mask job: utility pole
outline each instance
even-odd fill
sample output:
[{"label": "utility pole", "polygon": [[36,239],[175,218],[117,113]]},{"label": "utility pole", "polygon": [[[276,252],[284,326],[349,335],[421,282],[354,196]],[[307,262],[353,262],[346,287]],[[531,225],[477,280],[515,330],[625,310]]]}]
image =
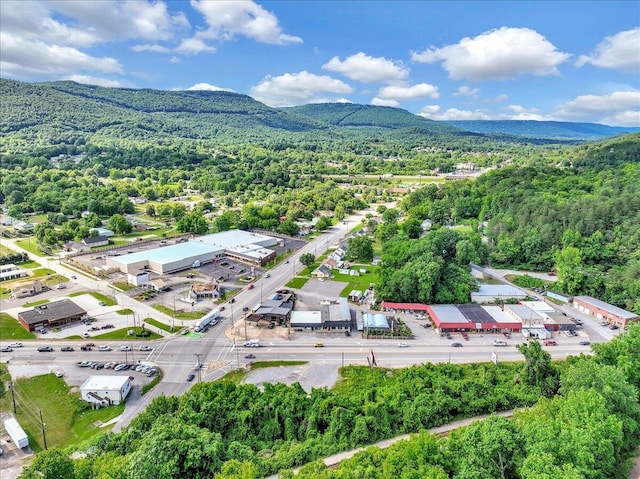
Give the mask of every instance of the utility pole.
[{"label": "utility pole", "polygon": [[13,406],[14,414],[17,414],[17,410],[14,392],[13,384],[11,381],[9,384],[9,387],[11,391]]},{"label": "utility pole", "polygon": [[45,424],[43,421],[42,415],[42,411],[40,408],[40,415],[41,429],[43,437],[44,449],[46,450],[48,449],[47,444],[45,430]]},{"label": "utility pole", "polygon": [[197,358],[197,363],[196,363],[198,375],[198,381],[200,384],[201,380],[201,369],[202,365],[200,359],[201,354],[194,354]]}]

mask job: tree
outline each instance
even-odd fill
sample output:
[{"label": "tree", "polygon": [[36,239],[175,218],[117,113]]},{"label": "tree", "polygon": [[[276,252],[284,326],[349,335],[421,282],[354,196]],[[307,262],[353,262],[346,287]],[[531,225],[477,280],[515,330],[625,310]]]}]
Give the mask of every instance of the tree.
[{"label": "tree", "polygon": [[183,217],[177,222],[176,227],[177,231],[183,233],[188,233],[203,234],[207,233],[209,227],[207,222],[205,218],[198,212],[194,211]]},{"label": "tree", "polygon": [[550,396],[556,392],[558,385],[558,374],[551,362],[551,356],[547,351],[543,350],[539,341],[535,340],[517,346],[517,348],[525,357],[525,361],[522,373],[523,380],[528,384],[539,387],[543,395]]},{"label": "tree", "polygon": [[151,217],[155,217],[156,215],[156,210],[153,204],[149,204],[146,208],[146,215]]},{"label": "tree", "polygon": [[119,234],[126,234],[130,233],[133,229],[132,223],[127,220],[123,215],[119,214],[115,214],[108,220],[108,227],[116,233]]},{"label": "tree", "polygon": [[323,231],[332,226],[332,219],[326,216],[321,216],[317,221],[315,225],[315,229],[318,231]]},{"label": "tree", "polygon": [[309,267],[313,264],[315,260],[315,256],[311,253],[302,253],[299,258],[301,263],[307,267]]},{"label": "tree", "polygon": [[366,262],[371,262],[373,259],[373,246],[371,240],[365,236],[359,236],[355,238],[351,238],[348,240],[347,253],[348,258],[355,261]]},{"label": "tree", "polygon": [[25,468],[19,478],[22,479],[73,479],[76,477],[74,467],[73,460],[66,454],[59,449],[50,449],[37,454],[31,464]]}]

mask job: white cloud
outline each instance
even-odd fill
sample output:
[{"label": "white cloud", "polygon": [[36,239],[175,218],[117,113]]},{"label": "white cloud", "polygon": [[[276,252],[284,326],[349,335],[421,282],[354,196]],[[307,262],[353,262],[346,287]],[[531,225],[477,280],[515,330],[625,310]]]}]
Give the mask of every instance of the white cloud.
[{"label": "white cloud", "polygon": [[640,28],[620,32],[612,36],[608,36],[598,45],[593,53],[588,56],[584,55],[580,57],[576,63],[576,66],[583,66],[586,62],[598,67],[617,69],[637,73],[640,68]]},{"label": "white cloud", "polygon": [[497,96],[490,99],[489,98],[489,102],[496,103],[501,103],[507,100],[508,99],[508,95],[503,93],[498,95]]},{"label": "white cloud", "polygon": [[67,80],[74,81],[78,83],[90,85],[94,85],[109,88],[115,88],[124,86],[121,81],[102,78],[86,75],[70,75],[62,78],[62,79]]},{"label": "white cloud", "polygon": [[399,86],[387,86],[380,89],[377,95],[378,99],[389,100],[414,100],[424,98],[431,98],[435,99],[439,98],[439,92],[437,87],[426,83],[421,83],[409,87]]},{"label": "white cloud", "polygon": [[212,53],[216,51],[216,48],[212,46],[206,44],[202,39],[193,37],[195,38],[184,39],[179,46],[174,49],[175,52],[185,54],[197,54],[203,52],[208,52]]},{"label": "white cloud", "polygon": [[613,126],[632,127],[640,127],[640,111],[636,110],[628,110],[630,111],[618,112],[611,115],[603,117],[600,121],[601,125],[602,124]]},{"label": "white cloud", "polygon": [[487,120],[491,119],[487,112],[482,110],[467,111],[454,108],[447,109],[446,111],[442,111],[439,105],[428,105],[421,110],[418,115],[426,118],[438,121],[469,120]]},{"label": "white cloud", "polygon": [[264,43],[280,45],[304,42],[301,38],[283,33],[276,16],[259,5],[252,1],[217,1],[191,0],[191,6],[203,15],[208,26],[207,30],[199,32],[199,37],[217,39],[224,41],[231,40],[239,35]]},{"label": "white cloud", "polygon": [[458,90],[452,96],[469,97],[473,99],[477,99],[479,97],[478,93],[480,92],[479,88],[471,88],[468,86],[462,86],[458,88]]},{"label": "white cloud", "polygon": [[338,100],[326,97],[326,93],[341,95],[353,93],[351,86],[339,80],[323,75],[323,76],[312,74],[306,71],[302,71],[298,73],[289,73],[276,77],[268,76],[257,85],[251,88],[250,93],[253,98],[266,104],[275,107],[290,106],[310,103],[329,102]]},{"label": "white cloud", "polygon": [[366,83],[380,82],[385,83],[396,83],[406,79],[409,74],[409,69],[404,66],[401,62],[395,62],[382,57],[372,57],[361,52],[348,57],[343,62],[336,56],[322,66],[323,69],[340,73],[345,76],[351,79]]},{"label": "white cloud", "polygon": [[391,99],[383,99],[376,97],[371,100],[370,104],[377,106],[382,106],[393,107],[397,108],[400,107],[400,103],[398,101]]},{"label": "white cloud", "polygon": [[2,47],[2,55],[0,63],[0,68],[4,74],[16,78],[22,78],[28,75],[44,76],[70,74],[78,71],[109,73],[123,73],[122,67],[116,59],[108,57],[94,57],[86,54],[75,48],[49,44],[34,40],[25,39],[6,32],[0,32],[0,43]]},{"label": "white cloud", "polygon": [[412,52],[412,61],[424,63],[431,63],[442,61],[443,68],[448,72],[450,77],[457,80],[464,79],[470,81],[503,80],[515,78],[522,74],[545,75],[558,74],[557,66],[570,59],[570,54],[560,52],[544,37],[535,31],[527,28],[513,28],[503,27],[482,34],[474,38],[464,37],[459,43],[439,48],[432,47],[420,53]]},{"label": "white cloud", "polygon": [[131,47],[131,51],[132,50],[136,52],[150,51],[160,53],[167,53],[171,51],[170,49],[164,46],[157,44],[141,44],[139,45],[135,45]]},{"label": "white cloud", "polygon": [[618,118],[627,122],[618,126],[640,126],[640,122],[637,117],[640,111],[640,91],[636,90],[630,90],[628,91],[620,91],[605,95],[582,95],[562,105],[553,114],[554,118],[570,121],[591,121],[601,123],[608,119],[606,124],[612,124],[611,119]]},{"label": "white cloud", "polygon": [[190,87],[185,90],[190,91],[228,91],[233,92],[234,90],[229,89],[220,87],[204,82],[199,82],[201,83],[197,83]]},{"label": "white cloud", "polygon": [[169,60],[170,63],[175,64],[181,63],[181,59],[180,58],[176,56],[172,56]]}]

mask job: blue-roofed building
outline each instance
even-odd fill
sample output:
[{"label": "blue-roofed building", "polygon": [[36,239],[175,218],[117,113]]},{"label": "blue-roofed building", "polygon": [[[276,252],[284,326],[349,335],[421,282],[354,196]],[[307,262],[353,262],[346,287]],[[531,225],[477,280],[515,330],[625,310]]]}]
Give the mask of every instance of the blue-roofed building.
[{"label": "blue-roofed building", "polygon": [[372,314],[370,313],[362,313],[362,322],[358,324],[358,331],[367,330],[389,330],[390,328],[387,316],[381,313]]}]

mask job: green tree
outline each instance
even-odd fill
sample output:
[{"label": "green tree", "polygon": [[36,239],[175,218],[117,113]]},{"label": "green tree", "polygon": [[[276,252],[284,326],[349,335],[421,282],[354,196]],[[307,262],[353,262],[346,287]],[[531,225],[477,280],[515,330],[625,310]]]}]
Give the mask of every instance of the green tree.
[{"label": "green tree", "polygon": [[370,239],[365,236],[359,236],[354,238],[349,238],[347,246],[347,256],[350,260],[362,262],[371,262],[373,259],[373,245]]},{"label": "green tree", "polygon": [[299,259],[301,263],[307,267],[309,267],[313,264],[315,260],[315,256],[311,253],[304,253],[300,255]]},{"label": "green tree", "polygon": [[19,477],[21,479],[72,479],[76,478],[73,460],[60,449],[50,449],[37,454],[29,466],[25,468]]},{"label": "green tree", "polygon": [[153,204],[148,204],[145,211],[147,216],[154,217],[156,216],[156,210]]},{"label": "green tree", "polygon": [[116,233],[119,234],[126,234],[130,233],[133,229],[132,223],[127,220],[123,215],[119,214],[115,214],[108,220],[108,227]]},{"label": "green tree", "polygon": [[522,378],[528,384],[539,387],[542,393],[546,396],[551,396],[556,392],[558,385],[558,374],[551,362],[551,355],[543,349],[539,341],[536,340],[518,345],[517,348],[525,357],[525,361],[522,372]]}]

